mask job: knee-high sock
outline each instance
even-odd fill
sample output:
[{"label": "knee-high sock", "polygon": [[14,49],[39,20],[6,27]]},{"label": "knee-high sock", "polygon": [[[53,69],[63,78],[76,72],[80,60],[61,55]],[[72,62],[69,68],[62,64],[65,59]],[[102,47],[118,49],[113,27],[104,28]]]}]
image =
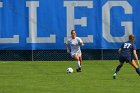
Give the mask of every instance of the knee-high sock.
[{"label": "knee-high sock", "polygon": [[140,68],[136,68],[137,75],[138,73],[140,76]]},{"label": "knee-high sock", "polygon": [[80,62],[81,61],[77,61],[77,68],[80,68],[81,67]]},{"label": "knee-high sock", "polygon": [[120,68],[124,65],[118,65],[115,72],[117,74],[120,70]]}]

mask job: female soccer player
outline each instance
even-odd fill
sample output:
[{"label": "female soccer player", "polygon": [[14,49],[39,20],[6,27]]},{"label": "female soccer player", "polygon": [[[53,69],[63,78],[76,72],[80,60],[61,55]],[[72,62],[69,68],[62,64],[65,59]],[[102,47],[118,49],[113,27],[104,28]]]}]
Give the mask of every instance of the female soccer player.
[{"label": "female soccer player", "polygon": [[[77,67],[76,71],[79,72],[81,72],[82,56],[82,55],[81,51],[80,46],[83,46],[84,45],[82,40],[78,37],[76,36],[76,32],[77,31],[73,30],[71,32],[71,39],[70,37],[66,43],[66,44],[67,53],[70,53],[72,57],[73,58],[77,61],[76,64],[77,62]],[[68,47],[69,44],[71,48],[71,53]]]},{"label": "female soccer player", "polygon": [[118,51],[120,55],[119,59],[120,63],[117,67],[115,72],[113,76],[114,79],[116,79],[116,76],[117,74],[120,70],[124,63],[124,62],[128,63],[134,67],[138,75],[139,74],[140,76],[140,70],[138,66],[140,64],[137,65],[132,57],[133,57],[133,54],[135,58],[138,63],[139,63],[138,57],[136,51],[136,47],[134,43],[135,37],[134,35],[129,35],[129,41],[122,44]]}]

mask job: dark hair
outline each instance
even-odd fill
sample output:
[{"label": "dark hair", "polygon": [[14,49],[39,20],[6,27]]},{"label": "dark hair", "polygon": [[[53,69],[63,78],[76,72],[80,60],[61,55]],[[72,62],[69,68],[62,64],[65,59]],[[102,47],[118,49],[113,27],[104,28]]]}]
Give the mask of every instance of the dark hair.
[{"label": "dark hair", "polygon": [[129,40],[133,42],[135,40],[135,36],[133,35],[129,35]]},{"label": "dark hair", "polygon": [[74,31],[76,30],[71,30],[71,35]]}]

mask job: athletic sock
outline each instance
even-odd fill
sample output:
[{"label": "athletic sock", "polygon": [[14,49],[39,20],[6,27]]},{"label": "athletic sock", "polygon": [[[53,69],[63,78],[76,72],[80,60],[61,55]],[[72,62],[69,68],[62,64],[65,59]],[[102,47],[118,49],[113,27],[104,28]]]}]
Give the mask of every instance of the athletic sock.
[{"label": "athletic sock", "polygon": [[80,61],[77,61],[77,67],[80,68],[81,68]]},{"label": "athletic sock", "polygon": [[118,65],[115,72],[117,74],[120,70],[120,69],[122,66],[123,65]]},{"label": "athletic sock", "polygon": [[114,73],[113,76],[116,76],[118,74]]},{"label": "athletic sock", "polygon": [[137,75],[138,73],[140,76],[140,69],[138,68],[136,68]]}]

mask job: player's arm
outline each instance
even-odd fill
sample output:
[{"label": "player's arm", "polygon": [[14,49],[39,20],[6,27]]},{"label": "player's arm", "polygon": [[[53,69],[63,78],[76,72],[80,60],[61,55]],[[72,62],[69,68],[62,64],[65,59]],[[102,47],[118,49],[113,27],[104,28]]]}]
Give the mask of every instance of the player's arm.
[{"label": "player's arm", "polygon": [[138,58],[136,51],[137,50],[133,50],[133,53],[138,65],[140,66],[140,64]]},{"label": "player's arm", "polygon": [[67,42],[65,46],[66,46],[67,53],[70,53],[70,51],[68,47],[68,46]]},{"label": "player's arm", "polygon": [[133,50],[134,58],[135,56],[136,61],[139,61],[138,58],[136,51],[137,50]]},{"label": "player's arm", "polygon": [[120,54],[122,50],[123,49],[119,48],[118,53]]},{"label": "player's arm", "polygon": [[124,46],[124,44],[122,44],[118,51],[118,52],[120,55]]},{"label": "player's arm", "polygon": [[135,58],[135,59],[137,62],[139,66],[138,54],[137,56],[136,47],[134,43],[133,48],[133,54]]},{"label": "player's arm", "polygon": [[84,46],[83,40],[81,43],[80,41],[80,45],[83,46]]},{"label": "player's arm", "polygon": [[78,38],[78,40],[81,46],[85,45],[84,44],[81,38]]}]

